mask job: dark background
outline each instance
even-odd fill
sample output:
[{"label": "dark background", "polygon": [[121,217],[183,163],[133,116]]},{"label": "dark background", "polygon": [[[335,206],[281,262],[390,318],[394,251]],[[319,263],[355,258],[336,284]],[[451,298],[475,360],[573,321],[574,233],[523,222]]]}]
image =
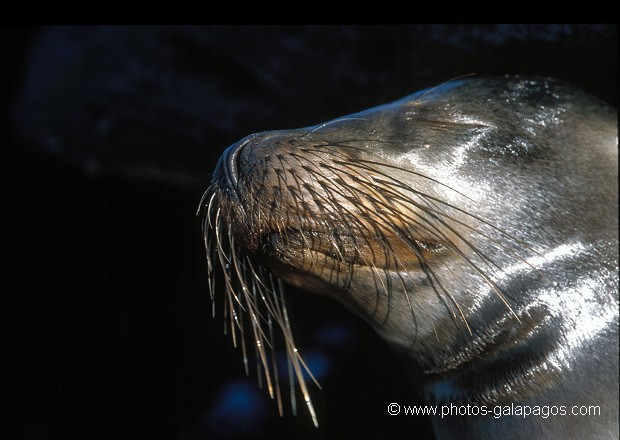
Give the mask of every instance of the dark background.
[{"label": "dark background", "polygon": [[1,105],[3,182],[2,211],[2,361],[10,368],[3,374],[1,394],[7,402],[2,419],[6,439],[79,438],[151,438],[160,439],[261,438],[329,439],[342,438],[430,438],[428,421],[418,418],[386,415],[389,402],[419,404],[397,360],[367,326],[330,301],[288,289],[298,344],[318,371],[323,391],[312,390],[321,426],[317,431],[306,415],[278,417],[276,406],[257,388],[254,374],[245,379],[240,354],[224,334],[220,308],[212,319],[197,206],[219,154],[230,144],[255,131],[310,125],[392,100],[461,75],[514,73],[556,76],[574,83],[618,108],[618,29],[616,25],[460,26],[303,26],[2,28]]}]

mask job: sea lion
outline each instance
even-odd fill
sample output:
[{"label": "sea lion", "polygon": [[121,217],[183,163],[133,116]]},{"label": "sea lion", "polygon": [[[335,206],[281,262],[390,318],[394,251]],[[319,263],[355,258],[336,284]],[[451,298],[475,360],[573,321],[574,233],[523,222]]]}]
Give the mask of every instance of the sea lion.
[{"label": "sea lion", "polygon": [[[254,134],[229,147],[220,159],[201,205],[205,206],[204,229],[212,281],[216,266],[224,268],[225,305],[235,341],[239,333],[250,334],[270,393],[280,396],[277,365],[268,352],[277,342],[273,329],[281,329],[291,365],[311,415],[317,424],[304,377],[304,364],[292,337],[281,282],[334,298],[365,320],[405,359],[412,379],[427,403],[438,410],[432,421],[438,438],[618,438],[618,163],[616,110],[567,83],[549,78],[508,76],[454,80],[388,104],[308,128]],[[598,412],[582,415],[587,407],[598,407]]]}]

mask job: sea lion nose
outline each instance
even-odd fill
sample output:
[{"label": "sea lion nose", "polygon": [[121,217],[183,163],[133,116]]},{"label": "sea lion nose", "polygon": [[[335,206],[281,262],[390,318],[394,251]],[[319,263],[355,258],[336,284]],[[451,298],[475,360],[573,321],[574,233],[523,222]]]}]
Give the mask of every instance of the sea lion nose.
[{"label": "sea lion nose", "polygon": [[246,146],[251,142],[255,135],[251,135],[238,142],[229,146],[223,153],[218,162],[213,178],[213,182],[217,184],[221,190],[226,191],[232,197],[239,197],[240,174],[243,167],[240,155]]},{"label": "sea lion nose", "polygon": [[223,173],[227,184],[236,189],[238,184],[239,174],[239,166],[238,159],[240,153],[248,142],[247,138],[230,146],[225,150],[222,157],[222,161],[220,165],[223,169]]}]

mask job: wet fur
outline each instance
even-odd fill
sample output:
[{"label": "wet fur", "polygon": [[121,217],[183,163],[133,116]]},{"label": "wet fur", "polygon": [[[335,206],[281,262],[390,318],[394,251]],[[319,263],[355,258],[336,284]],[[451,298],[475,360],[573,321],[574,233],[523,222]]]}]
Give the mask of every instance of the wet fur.
[{"label": "wet fur", "polygon": [[[205,194],[205,237],[212,281],[217,265],[224,270],[225,307],[234,341],[241,344],[247,364],[247,336],[254,342],[258,366],[272,396],[276,396],[282,413],[282,390],[272,349],[279,343],[286,347],[290,371],[313,418],[317,422],[304,378],[305,365],[293,341],[280,279],[312,292],[330,295],[367,320],[410,364],[412,378],[429,403],[497,404],[501,402],[586,400],[586,395],[575,393],[564,382],[581,374],[568,371],[555,360],[565,354],[577,365],[586,346],[618,353],[609,344],[617,334],[617,124],[614,110],[568,85],[548,78],[510,78],[457,80],[393,103],[306,129],[258,133],[231,147],[219,162],[210,188]],[[571,303],[560,295],[581,283],[596,285],[596,291],[583,291],[595,305],[581,317],[600,323],[601,330],[579,345],[570,340],[578,313],[562,311]],[[435,427],[449,436],[469,432],[475,437],[493,437],[527,425],[473,420],[441,421]],[[599,368],[584,388],[617,390],[618,356],[605,368]],[[578,435],[562,424],[567,420],[554,420],[535,428],[548,437]],[[617,424],[607,421],[580,427],[587,436],[601,423],[606,424],[600,432],[617,433]],[[579,211],[586,199],[593,207]],[[439,392],[447,386],[453,391],[447,396]],[[610,412],[617,412],[617,403],[610,403]],[[517,350],[511,342],[522,341]]]}]

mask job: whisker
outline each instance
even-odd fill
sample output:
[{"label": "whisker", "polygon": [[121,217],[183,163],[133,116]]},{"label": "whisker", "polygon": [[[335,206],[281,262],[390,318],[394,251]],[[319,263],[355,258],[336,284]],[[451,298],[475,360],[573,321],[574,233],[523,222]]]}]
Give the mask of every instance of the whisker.
[{"label": "whisker", "polygon": [[[207,250],[208,285],[214,305],[216,269],[218,265],[224,276],[224,315],[225,329],[229,330],[234,346],[241,349],[246,375],[250,372],[246,338],[250,337],[254,348],[259,386],[265,385],[270,396],[276,400],[280,415],[285,414],[281,390],[280,372],[276,352],[276,330],[282,335],[289,366],[290,405],[293,413],[297,413],[297,406],[295,389],[299,387],[303,399],[314,424],[319,425],[305,380],[305,373],[318,385],[317,381],[298,351],[293,338],[282,284],[272,278],[271,274],[258,265],[235,239],[229,217],[224,208],[225,204],[216,186],[211,185],[202,196],[201,204],[204,208],[204,216],[202,224],[204,242]],[[244,323],[246,319],[250,321],[248,328]],[[283,222],[279,227],[285,229]]]}]

